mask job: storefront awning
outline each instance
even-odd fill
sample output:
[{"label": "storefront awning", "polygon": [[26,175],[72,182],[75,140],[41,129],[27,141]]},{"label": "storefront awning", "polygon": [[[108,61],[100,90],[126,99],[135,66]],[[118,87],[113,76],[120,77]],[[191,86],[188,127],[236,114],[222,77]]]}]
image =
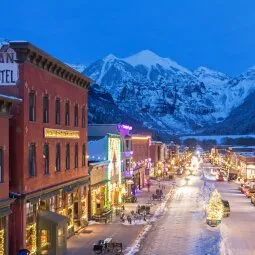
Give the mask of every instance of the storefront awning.
[{"label": "storefront awning", "polygon": [[43,224],[44,220],[47,223],[53,224],[58,226],[61,227],[65,227],[68,222],[68,218],[57,213],[49,211],[40,211],[38,214],[40,222]]},{"label": "storefront awning", "polygon": [[74,189],[83,185],[87,183],[87,180],[83,180],[85,181],[81,181],[71,184],[72,185],[68,185],[64,187],[63,186],[63,190],[67,193],[70,193],[74,191]]},{"label": "storefront awning", "polygon": [[109,180],[105,180],[91,185],[90,186],[90,187],[94,187],[103,185],[111,181]]},{"label": "storefront awning", "polygon": [[54,190],[56,191],[52,191],[47,193],[43,193],[40,195],[35,197],[29,198],[26,200],[33,204],[34,203],[40,202],[38,201],[41,200],[45,200],[50,198],[59,194],[59,190]]},{"label": "storefront awning", "polygon": [[10,212],[10,207],[8,206],[9,207],[0,208],[0,217],[7,216]]}]

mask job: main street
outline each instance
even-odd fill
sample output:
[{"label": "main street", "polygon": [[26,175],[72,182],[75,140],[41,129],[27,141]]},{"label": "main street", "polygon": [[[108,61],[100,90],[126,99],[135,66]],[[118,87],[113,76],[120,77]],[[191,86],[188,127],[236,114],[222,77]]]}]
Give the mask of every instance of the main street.
[{"label": "main street", "polygon": [[[254,238],[255,234],[255,207],[250,203],[250,199],[246,198],[238,189],[238,185],[233,183],[210,181],[205,181],[198,176],[194,176],[190,185],[176,186],[176,192],[172,200],[168,202],[164,216],[157,222],[156,222],[144,241],[141,248],[139,255],[159,254],[164,255],[170,255],[175,254],[182,255],[215,254],[238,255],[249,255],[254,254],[255,246]],[[204,209],[210,193],[215,187],[222,194],[222,198],[229,201],[231,209],[231,213],[229,218],[224,218],[221,224],[215,228],[211,228],[205,224],[205,211]]]}]

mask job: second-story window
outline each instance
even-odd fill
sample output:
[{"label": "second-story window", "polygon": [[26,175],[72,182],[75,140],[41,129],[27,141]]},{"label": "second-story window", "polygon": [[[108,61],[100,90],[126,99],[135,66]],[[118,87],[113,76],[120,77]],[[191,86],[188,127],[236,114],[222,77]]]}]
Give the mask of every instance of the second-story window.
[{"label": "second-story window", "polygon": [[45,95],[43,98],[43,123],[49,123],[49,99],[48,95]]},{"label": "second-story window", "polygon": [[36,119],[35,113],[36,109],[36,105],[35,92],[33,91],[29,93],[29,121],[33,121],[33,123]]},{"label": "second-story window", "polygon": [[76,143],[75,146],[75,153],[74,162],[75,168],[78,168],[78,143]]},{"label": "second-story window", "polygon": [[49,174],[49,146],[50,145],[46,144],[44,146],[44,153],[43,151],[44,155],[43,153],[44,161],[44,174]]},{"label": "second-story window", "polygon": [[31,177],[36,176],[36,145],[33,143],[29,145],[29,176]]},{"label": "second-story window", "polygon": [[58,97],[55,101],[55,112],[56,124],[60,124],[60,100]]},{"label": "second-story window", "polygon": [[76,104],[74,108],[74,126],[77,127],[78,127],[78,105]]},{"label": "second-story window", "polygon": [[66,102],[65,105],[65,125],[68,126],[70,125],[70,106],[69,102]]},{"label": "second-story window", "polygon": [[85,161],[86,163],[85,158],[86,151],[85,144],[83,144],[82,149],[82,167],[86,166],[85,165]]},{"label": "second-story window", "polygon": [[60,164],[61,156],[60,143],[57,143],[56,146],[56,162],[55,167],[57,172],[60,171]]},{"label": "second-story window", "polygon": [[82,128],[85,128],[86,126],[86,111],[84,106],[82,109]]},{"label": "second-story window", "polygon": [[66,168],[67,170],[70,169],[70,144],[66,144]]},{"label": "second-story window", "polygon": [[4,172],[3,174],[4,170],[4,161],[3,163],[4,159],[3,148],[0,148],[0,182],[1,184],[4,180]]}]

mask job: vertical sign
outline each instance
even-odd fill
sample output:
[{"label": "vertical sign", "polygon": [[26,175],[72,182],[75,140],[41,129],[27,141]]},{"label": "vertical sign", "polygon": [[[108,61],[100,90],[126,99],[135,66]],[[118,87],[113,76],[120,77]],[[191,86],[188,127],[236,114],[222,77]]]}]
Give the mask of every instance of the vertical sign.
[{"label": "vertical sign", "polygon": [[11,48],[7,45],[4,45],[0,50],[0,86],[3,85],[16,85],[16,83],[18,79],[18,65],[16,62],[16,52]]}]

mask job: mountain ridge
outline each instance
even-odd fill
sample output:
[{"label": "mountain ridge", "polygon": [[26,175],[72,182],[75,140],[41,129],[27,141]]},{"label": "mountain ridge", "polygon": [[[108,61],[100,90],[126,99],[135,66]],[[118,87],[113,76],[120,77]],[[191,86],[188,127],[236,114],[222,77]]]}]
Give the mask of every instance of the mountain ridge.
[{"label": "mountain ridge", "polygon": [[[94,79],[98,91],[111,94],[112,98],[117,107],[125,116],[129,116],[132,119],[139,119],[143,126],[152,130],[157,130],[171,134],[189,134],[210,131],[210,127],[224,121],[230,114],[235,109],[244,103],[246,99],[255,88],[255,67],[251,67],[245,72],[235,77],[231,77],[223,73],[204,67],[199,67],[193,71],[189,70],[168,58],[163,58],[148,50],[145,50],[131,56],[124,58],[119,58],[111,54],[102,59],[98,60],[86,67],[83,73]],[[94,121],[97,121],[94,115]]]}]

